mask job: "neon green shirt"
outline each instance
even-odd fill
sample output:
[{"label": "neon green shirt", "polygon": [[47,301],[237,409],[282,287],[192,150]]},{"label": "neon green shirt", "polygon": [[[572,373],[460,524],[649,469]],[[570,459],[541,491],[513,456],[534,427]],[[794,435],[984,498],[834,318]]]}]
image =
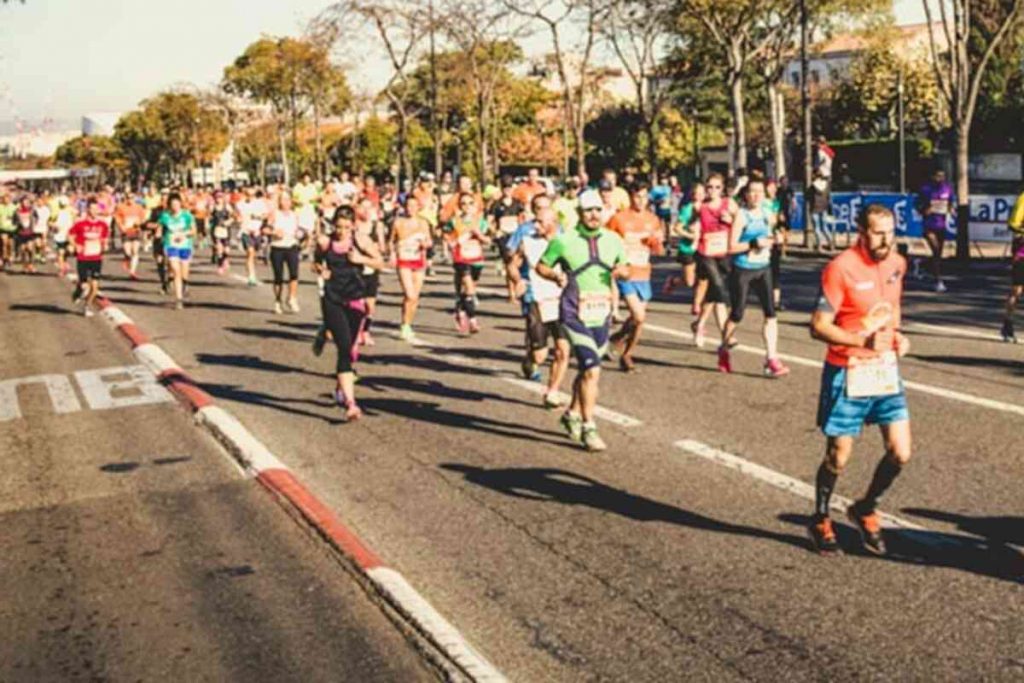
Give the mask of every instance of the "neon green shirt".
[{"label": "neon green shirt", "polygon": [[[576,282],[580,292],[595,292],[608,291],[612,285],[611,269],[621,264],[627,264],[624,243],[619,235],[605,228],[600,228],[596,231],[591,231],[581,224],[576,229],[567,231],[553,238],[539,261],[551,268],[560,263],[565,272],[573,272],[585,268],[576,275]],[[597,261],[607,267],[602,267],[592,261],[590,243],[596,237]]]}]

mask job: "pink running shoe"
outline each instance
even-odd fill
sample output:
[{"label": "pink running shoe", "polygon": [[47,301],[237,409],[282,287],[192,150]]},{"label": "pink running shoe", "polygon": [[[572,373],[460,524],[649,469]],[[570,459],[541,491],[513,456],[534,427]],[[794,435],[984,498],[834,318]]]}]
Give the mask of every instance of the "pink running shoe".
[{"label": "pink running shoe", "polygon": [[731,364],[731,357],[728,348],[724,346],[720,346],[718,350],[718,362],[717,366],[719,371],[725,373],[732,373]]},{"label": "pink running shoe", "polygon": [[481,328],[479,323],[476,318],[470,318],[468,322],[469,332],[473,334],[479,333]]},{"label": "pink running shoe", "polygon": [[789,374],[790,369],[782,363],[780,359],[776,358],[766,360],[763,370],[764,375],[769,377],[778,378]]}]

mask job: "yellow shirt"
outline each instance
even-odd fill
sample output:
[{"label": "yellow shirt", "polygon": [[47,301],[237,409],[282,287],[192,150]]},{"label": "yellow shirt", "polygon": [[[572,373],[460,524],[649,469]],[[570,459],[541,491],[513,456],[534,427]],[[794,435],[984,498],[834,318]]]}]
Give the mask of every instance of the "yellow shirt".
[{"label": "yellow shirt", "polygon": [[1017,199],[1008,221],[1008,225],[1014,232],[1024,232],[1024,192],[1017,198]]}]

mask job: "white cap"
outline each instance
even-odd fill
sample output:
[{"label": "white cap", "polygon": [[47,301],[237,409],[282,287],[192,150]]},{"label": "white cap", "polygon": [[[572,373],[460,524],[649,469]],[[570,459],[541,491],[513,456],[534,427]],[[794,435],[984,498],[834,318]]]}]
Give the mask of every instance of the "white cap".
[{"label": "white cap", "polygon": [[593,190],[587,190],[579,195],[579,206],[580,210],[595,209],[602,209],[604,204],[599,194]]}]

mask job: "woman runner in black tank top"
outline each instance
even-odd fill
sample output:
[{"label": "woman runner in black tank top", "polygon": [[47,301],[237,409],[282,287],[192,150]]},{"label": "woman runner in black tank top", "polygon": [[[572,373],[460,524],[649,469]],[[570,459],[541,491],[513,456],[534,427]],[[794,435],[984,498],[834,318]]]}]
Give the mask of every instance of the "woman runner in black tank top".
[{"label": "woman runner in black tank top", "polygon": [[366,266],[379,270],[385,267],[377,246],[354,231],[354,216],[351,207],[341,206],[334,214],[334,233],[317,237],[316,264],[325,280],[324,293],[321,302],[324,324],[334,341],[337,351],[335,401],[344,409],[346,420],[357,420],[362,414],[355,400],[353,363],[358,359],[358,339],[366,318],[366,284],[362,269]]}]

